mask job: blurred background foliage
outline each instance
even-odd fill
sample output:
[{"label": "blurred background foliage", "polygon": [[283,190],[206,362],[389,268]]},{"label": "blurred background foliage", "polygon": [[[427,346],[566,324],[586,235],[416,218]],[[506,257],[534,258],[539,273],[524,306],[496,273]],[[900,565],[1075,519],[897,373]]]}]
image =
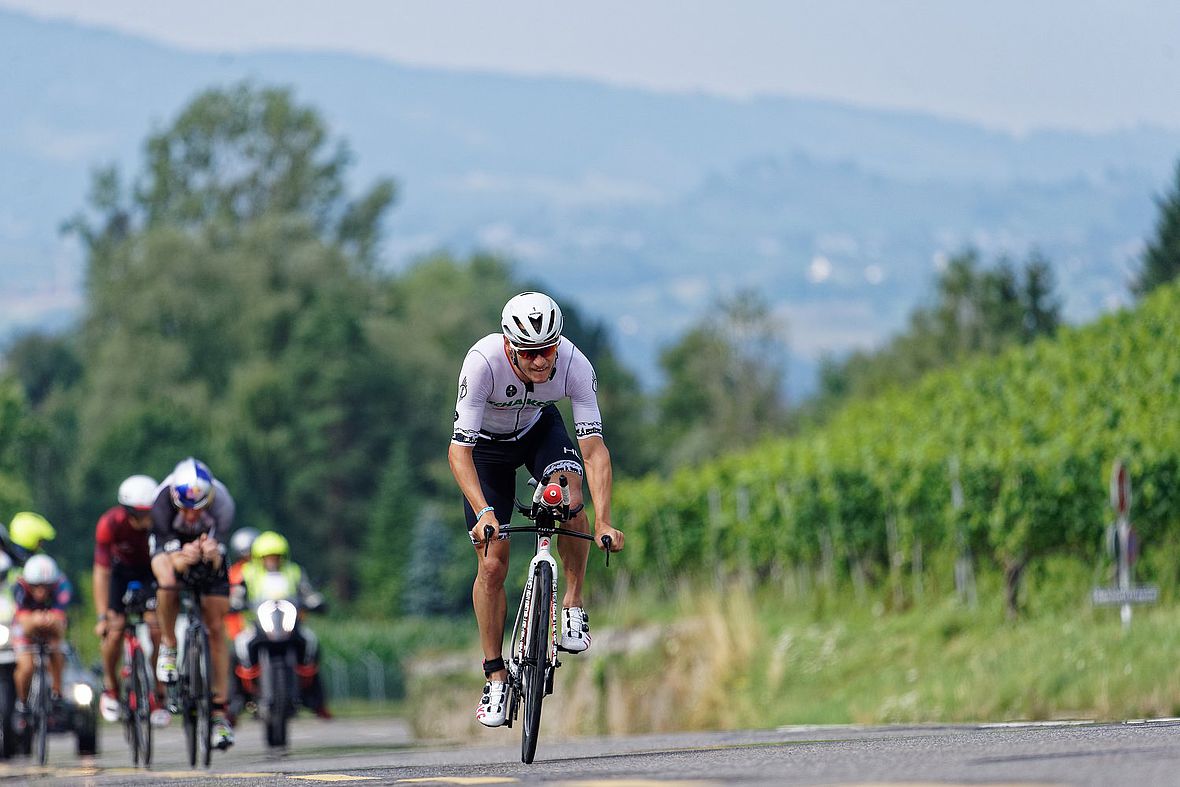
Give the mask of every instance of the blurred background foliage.
[{"label": "blurred background foliage", "polygon": [[[295,558],[345,607],[370,616],[467,614],[473,563],[466,555],[458,496],[445,461],[459,366],[468,346],[497,327],[501,306],[513,293],[542,286],[518,277],[509,261],[479,254],[461,260],[441,250],[398,272],[380,267],[380,226],[397,203],[397,183],[387,178],[354,192],[347,142],[330,137],[325,119],[286,90],[245,83],[200,93],[166,127],[146,137],[140,171],[96,170],[86,206],[63,225],[83,241],[88,257],[85,312],[71,331],[18,336],[6,347],[0,390],[0,519],[29,506],[46,514],[62,534],[52,549],[73,572],[89,567],[94,523],[124,476],[145,472],[161,478],[184,455],[203,457],[237,497],[240,525],[280,529],[291,539]],[[645,392],[606,328],[583,314],[577,293],[553,288],[566,313],[566,333],[593,360],[617,482],[616,523],[629,534],[628,559],[666,582],[721,567],[768,576],[800,571],[888,584],[921,553],[964,549],[1019,577],[1028,561],[1056,552],[1093,556],[1100,542],[1106,475],[1114,458],[1127,456],[1141,493],[1135,508],[1147,522],[1174,527],[1180,498],[1177,292],[1165,284],[1175,277],[1180,200],[1174,193],[1160,199],[1161,219],[1133,287],[1146,304],[1079,329],[1062,329],[1050,262],[1041,256],[984,261],[970,248],[951,259],[907,329],[879,349],[825,361],[821,394],[809,402],[787,403],[782,396],[787,329],[756,291],[720,296],[710,313],[659,354],[660,386]],[[951,463],[958,467],[966,505],[951,509]]]}]

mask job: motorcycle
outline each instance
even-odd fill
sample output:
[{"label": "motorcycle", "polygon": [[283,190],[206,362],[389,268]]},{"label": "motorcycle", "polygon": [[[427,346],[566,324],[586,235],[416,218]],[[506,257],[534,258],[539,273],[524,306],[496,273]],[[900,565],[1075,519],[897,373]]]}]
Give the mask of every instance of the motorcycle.
[{"label": "motorcycle", "polygon": [[255,618],[260,635],[255,641],[258,647],[257,665],[259,672],[256,702],[259,717],[264,724],[265,740],[268,747],[283,747],[287,746],[288,724],[302,703],[300,678],[298,672],[298,658],[295,645],[295,633],[299,624],[300,603],[298,598],[291,597],[289,583],[283,575],[277,572],[267,572],[261,583],[260,601],[255,606]]}]

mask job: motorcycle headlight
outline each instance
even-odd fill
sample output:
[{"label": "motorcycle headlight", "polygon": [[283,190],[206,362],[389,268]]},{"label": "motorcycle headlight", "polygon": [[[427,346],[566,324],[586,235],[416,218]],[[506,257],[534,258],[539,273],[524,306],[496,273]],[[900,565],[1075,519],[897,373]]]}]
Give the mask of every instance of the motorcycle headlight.
[{"label": "motorcycle headlight", "polygon": [[0,647],[4,647],[8,645],[11,638],[11,632],[9,627],[5,625],[0,625]]},{"label": "motorcycle headlight", "polygon": [[259,604],[256,611],[259,625],[265,634],[272,635],[277,632],[292,633],[297,622],[297,610],[294,604],[286,600],[268,600]]},{"label": "motorcycle headlight", "polygon": [[86,706],[90,704],[94,695],[92,687],[84,683],[79,683],[74,686],[73,691],[73,696],[76,703],[81,706]]}]

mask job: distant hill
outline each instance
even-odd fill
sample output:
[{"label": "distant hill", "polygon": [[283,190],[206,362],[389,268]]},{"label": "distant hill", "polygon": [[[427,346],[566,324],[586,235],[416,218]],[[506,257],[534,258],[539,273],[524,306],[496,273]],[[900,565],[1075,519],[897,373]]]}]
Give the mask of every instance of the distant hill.
[{"label": "distant hill", "polygon": [[[0,326],[62,324],[79,306],[80,254],[56,233],[59,223],[82,206],[92,166],[116,160],[128,172],[138,168],[139,144],[203,87],[245,79],[293,86],[299,98],[317,106],[356,152],[358,183],[391,173],[404,189],[388,233],[388,262],[395,267],[432,248],[502,250],[559,293],[575,296],[627,341],[637,365],[649,370],[655,349],[697,316],[718,288],[758,285],[791,320],[797,392],[803,389],[816,350],[864,345],[898,326],[929,283],[935,260],[971,241],[987,254],[1039,245],[1059,267],[1071,318],[1088,318],[1125,292],[1126,265],[1154,221],[1153,194],[1162,189],[1180,149],[1180,131],[1142,128],[1098,135],[1045,131],[1018,137],[918,114],[870,110],[811,100],[772,97],[743,101],[692,94],[661,94],[573,80],[431,70],[345,55],[282,52],[219,56],[174,50],[119,34],[0,11],[0,101],[6,120],[0,128]],[[832,272],[821,281],[809,273],[821,256]]]}]

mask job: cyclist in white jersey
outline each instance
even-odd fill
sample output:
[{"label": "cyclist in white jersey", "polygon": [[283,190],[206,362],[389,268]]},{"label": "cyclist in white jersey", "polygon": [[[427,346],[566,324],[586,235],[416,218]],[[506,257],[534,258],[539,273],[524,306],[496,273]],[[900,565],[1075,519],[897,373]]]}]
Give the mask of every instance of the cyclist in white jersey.
[{"label": "cyclist in white jersey", "polygon": [[[573,343],[561,336],[563,321],[559,306],[545,294],[526,291],[509,300],[502,313],[502,333],[488,335],[474,345],[465,358],[460,376],[454,431],[449,452],[450,467],[463,494],[466,519],[479,563],[472,596],[484,657],[485,687],[475,718],[488,727],[505,724],[505,683],[507,676],[502,649],[507,602],[504,588],[509,552],[508,541],[499,537],[499,525],[509,523],[513,508],[516,470],[523,465],[538,480],[556,471],[567,474],[572,508],[583,502],[583,463],[595,509],[595,542],[610,535],[614,552],[623,548],[623,533],[611,526],[612,471],[596,397],[597,381],[590,362]],[[590,544],[580,539],[557,539],[565,581],[562,603],[560,648],[571,653],[583,652],[590,646],[589,625],[581,594]],[[574,447],[555,402],[567,397],[571,400],[579,451]],[[589,521],[584,509],[565,526],[589,533]],[[484,527],[494,528],[485,557]]]}]

